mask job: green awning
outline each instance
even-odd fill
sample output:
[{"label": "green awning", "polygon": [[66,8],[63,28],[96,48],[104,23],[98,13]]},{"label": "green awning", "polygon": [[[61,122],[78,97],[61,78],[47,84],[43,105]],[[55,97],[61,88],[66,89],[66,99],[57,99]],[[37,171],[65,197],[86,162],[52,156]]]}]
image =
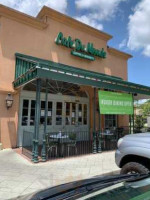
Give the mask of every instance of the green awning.
[{"label": "green awning", "polygon": [[66,65],[46,60],[41,59],[34,57],[29,56],[18,53],[16,53],[16,62],[15,75],[15,79],[13,83],[15,89],[35,79],[40,78],[50,79],[54,80],[67,82],[82,85],[86,85],[104,89],[109,89],[113,90],[133,93],[137,93],[141,94],[150,95],[150,87],[137,84],[125,81],[118,77],[112,76],[87,70],[81,69]]}]

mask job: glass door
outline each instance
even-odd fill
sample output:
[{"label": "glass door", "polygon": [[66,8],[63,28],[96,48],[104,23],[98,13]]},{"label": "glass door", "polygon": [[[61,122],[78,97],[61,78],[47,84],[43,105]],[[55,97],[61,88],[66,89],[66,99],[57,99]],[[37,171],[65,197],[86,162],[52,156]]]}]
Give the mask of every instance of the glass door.
[{"label": "glass door", "polygon": [[53,112],[54,114],[52,115],[54,119],[52,121],[53,126],[52,127],[51,132],[56,132],[63,131],[65,125],[64,122],[65,121],[64,116],[65,116],[64,113],[64,102],[62,101],[56,101],[58,100],[54,101],[54,106],[53,104],[54,108],[54,112]]},{"label": "glass door", "polygon": [[[77,101],[79,102],[76,102],[76,98],[75,97],[59,95],[55,95],[49,94],[48,97],[48,102],[47,125],[47,132],[58,132],[60,131],[65,132],[71,131],[71,132],[75,131],[77,132],[84,131],[88,131],[89,129],[89,103],[87,98],[82,98]],[[18,138],[18,143],[21,147],[22,141],[23,133],[23,129],[33,133],[34,132],[35,118],[35,105],[36,107],[35,93],[25,92],[24,92],[20,100],[19,122],[18,133],[19,131]],[[43,137],[44,128],[45,120],[45,93],[41,94],[40,113],[39,139],[40,141],[38,142],[42,143]]]}]

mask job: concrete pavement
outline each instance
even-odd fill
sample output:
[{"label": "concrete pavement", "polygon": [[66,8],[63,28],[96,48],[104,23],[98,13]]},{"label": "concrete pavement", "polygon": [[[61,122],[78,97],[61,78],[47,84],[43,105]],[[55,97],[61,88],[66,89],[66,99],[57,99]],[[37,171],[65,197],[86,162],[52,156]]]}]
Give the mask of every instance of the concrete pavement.
[{"label": "concrete pavement", "polygon": [[99,154],[94,154],[83,156],[71,158],[50,161],[45,163],[34,164],[25,159],[20,155],[11,149],[9,149],[0,151],[0,200],[10,199],[15,198],[37,191],[60,184],[78,180],[108,173],[116,173],[119,169],[115,163],[115,159],[114,152],[106,152]]}]

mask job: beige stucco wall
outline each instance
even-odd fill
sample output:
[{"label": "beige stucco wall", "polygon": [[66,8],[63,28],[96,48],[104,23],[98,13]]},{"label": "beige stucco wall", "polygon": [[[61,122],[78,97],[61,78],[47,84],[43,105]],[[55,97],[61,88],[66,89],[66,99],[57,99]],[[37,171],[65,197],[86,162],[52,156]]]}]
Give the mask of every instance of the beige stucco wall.
[{"label": "beige stucco wall", "polygon": [[0,96],[0,140],[2,143],[4,148],[16,147],[17,140],[17,136],[18,120],[18,111],[19,99],[19,95],[17,94],[13,95],[14,102],[13,107],[7,110],[6,106],[5,105],[5,100],[7,93],[2,93],[1,91]]},{"label": "beige stucco wall", "polygon": [[[98,58],[94,61],[90,61],[73,56],[70,54],[71,50],[65,47],[59,46],[61,45],[56,45],[54,41],[59,31],[61,31],[66,37],[70,35],[73,38],[78,38],[85,44],[88,42],[93,42],[95,48],[100,48],[104,47],[105,51],[107,51],[107,43],[100,38],[95,37],[91,35],[80,30],[76,30],[76,27],[72,28],[64,24],[55,21],[49,18],[47,22],[49,24],[46,29],[40,30],[35,28],[4,17],[2,16],[0,19],[0,130],[1,138],[4,148],[16,146],[17,128],[18,119],[19,99],[19,92],[16,94],[14,94],[14,104],[11,109],[7,110],[5,106],[5,99],[8,92],[17,92],[13,90],[12,83],[14,79],[15,69],[15,54],[16,52],[49,60],[73,66],[79,68],[81,68],[107,74],[121,77],[126,80],[127,78],[127,61],[124,57],[113,54],[109,54],[109,52],[107,52],[107,58],[105,59]],[[93,108],[91,103],[90,112],[91,126],[93,125],[92,120]],[[91,87],[90,94],[90,102],[93,98],[93,91]]]},{"label": "beige stucco wall", "polygon": [[104,47],[105,51],[107,51],[107,45],[105,41],[93,36],[86,34],[81,31],[68,27],[64,24],[49,19],[48,21],[49,25],[46,29],[40,30],[34,28],[6,18],[1,17],[1,55],[2,59],[1,62],[1,66],[5,66],[5,68],[1,67],[0,70],[1,79],[0,80],[0,89],[7,89],[12,90],[12,84],[11,84],[14,79],[15,63],[15,58],[14,54],[17,52],[29,55],[62,63],[81,68],[99,72],[117,76],[124,78],[122,79],[127,79],[127,62],[124,58],[107,53],[107,58],[105,59],[98,58],[94,61],[90,61],[73,56],[70,53],[71,50],[65,47],[58,45],[56,45],[54,41],[59,31],[62,31],[66,37],[70,35],[73,38],[79,38],[85,44],[90,41],[94,44],[95,48],[99,48]]}]

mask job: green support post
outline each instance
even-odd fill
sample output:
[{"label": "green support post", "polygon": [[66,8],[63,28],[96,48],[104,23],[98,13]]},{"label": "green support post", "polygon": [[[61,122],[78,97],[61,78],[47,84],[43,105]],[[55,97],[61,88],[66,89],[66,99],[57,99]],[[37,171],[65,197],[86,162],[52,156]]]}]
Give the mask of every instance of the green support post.
[{"label": "green support post", "polygon": [[34,131],[32,143],[32,157],[31,161],[34,162],[34,158],[35,148],[35,129]]},{"label": "green support post", "polygon": [[94,88],[94,100],[93,104],[94,102],[93,109],[93,152],[94,154],[97,153],[96,142],[96,88]]},{"label": "green support post", "polygon": [[133,135],[134,133],[134,94],[133,97],[133,117],[132,115],[133,121],[132,123],[133,127]]},{"label": "green support post", "polygon": [[[35,137],[36,133],[37,129],[36,131],[37,127],[38,126],[34,125],[34,130],[32,144],[32,160],[30,161],[34,162],[35,146]],[[36,118],[37,114],[36,111],[37,111],[35,108],[35,120]],[[36,92],[36,97],[37,95],[37,90]]]},{"label": "green support post", "polygon": [[133,119],[133,135],[134,133],[134,113],[132,117]]},{"label": "green support post", "polygon": [[129,119],[130,129],[130,135],[131,133],[131,115],[129,115]]},{"label": "green support post", "polygon": [[37,79],[37,83],[36,96],[36,105],[35,109],[36,111],[35,126],[35,141],[34,156],[34,163],[38,163],[38,152],[39,136],[39,131],[40,115],[40,95],[41,83],[41,79]]},{"label": "green support post", "polygon": [[100,109],[99,112],[99,128],[98,141],[98,153],[101,153],[102,152],[101,145],[101,118]]},{"label": "green support post", "polygon": [[47,126],[47,120],[48,106],[48,89],[47,84],[48,86],[48,81],[46,78],[46,84],[45,99],[45,119],[44,128],[43,139],[42,154],[42,161],[45,162],[46,160],[46,140]]}]

